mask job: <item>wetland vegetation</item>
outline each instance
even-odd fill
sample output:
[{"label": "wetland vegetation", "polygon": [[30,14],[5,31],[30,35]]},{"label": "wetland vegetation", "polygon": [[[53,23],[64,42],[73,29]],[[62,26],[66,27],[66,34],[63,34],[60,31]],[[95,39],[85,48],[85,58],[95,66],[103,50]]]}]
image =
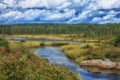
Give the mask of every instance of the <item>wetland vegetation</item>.
[{"label": "wetland vegetation", "polygon": [[[31,48],[30,44],[29,46],[30,42],[22,43],[21,45],[21,42],[6,42],[4,39],[0,38],[0,80],[31,80],[29,79],[34,80],[81,80],[75,76],[75,74],[70,71],[66,68],[61,66],[58,66],[51,64],[50,65],[47,59],[44,59],[33,53],[29,48],[30,46]],[[32,47],[34,47],[39,46],[35,44],[37,43],[33,43],[32,42]]]},{"label": "wetland vegetation", "polygon": [[[0,25],[0,53],[0,80],[30,80],[28,79],[35,80],[79,80],[75,74],[66,68],[62,66],[57,66],[53,64],[50,64],[47,59],[44,59],[35,54],[30,50],[37,47],[50,46],[60,46],[60,50],[64,52],[67,57],[75,63],[80,65],[82,61],[90,60],[94,60],[98,59],[103,60],[109,59],[111,61],[116,62],[120,62],[120,24],[16,24],[14,25]],[[29,41],[23,40],[15,41],[11,40],[11,37],[23,38],[28,39],[37,39],[37,41]],[[84,43],[84,44],[73,43],[69,42],[44,42],[44,39],[45,40],[51,40],[70,41]],[[39,39],[42,39],[43,41],[39,41]]]}]

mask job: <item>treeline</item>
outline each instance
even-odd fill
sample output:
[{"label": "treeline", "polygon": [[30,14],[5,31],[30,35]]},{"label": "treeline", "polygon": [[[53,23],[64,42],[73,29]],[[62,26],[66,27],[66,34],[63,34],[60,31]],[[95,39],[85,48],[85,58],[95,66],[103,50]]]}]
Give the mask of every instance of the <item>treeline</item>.
[{"label": "treeline", "polygon": [[92,37],[90,38],[99,37],[109,37],[114,36],[120,33],[120,24],[16,24],[14,25],[0,25],[0,34],[6,35],[19,34],[77,34],[78,36],[85,37]]}]

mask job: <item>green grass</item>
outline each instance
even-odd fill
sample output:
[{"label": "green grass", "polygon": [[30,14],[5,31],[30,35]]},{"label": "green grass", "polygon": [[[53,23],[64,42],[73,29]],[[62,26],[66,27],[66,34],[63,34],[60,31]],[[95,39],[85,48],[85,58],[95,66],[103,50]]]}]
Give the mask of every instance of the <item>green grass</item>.
[{"label": "green grass", "polygon": [[[10,42],[9,44],[10,52],[6,52],[6,48],[1,46],[0,47],[0,80],[81,80],[80,78],[66,68],[62,66],[58,66],[51,64],[50,65],[47,59],[44,59],[38,56],[29,50],[29,48],[31,44],[31,43],[27,42],[26,43],[14,42]],[[34,42],[35,43],[32,43],[32,47],[37,46],[38,46],[38,43]]]},{"label": "green grass", "polygon": [[83,45],[66,45],[61,47],[61,51],[63,51],[66,55],[68,57],[75,62],[79,64],[80,64],[80,62],[85,60],[100,59],[104,59],[102,60],[107,59],[111,59],[109,60],[120,62],[120,56],[119,58],[120,54],[120,48],[118,47],[114,47],[107,44],[98,44],[100,45],[96,44],[85,44]]},{"label": "green grass", "polygon": [[32,41],[27,41],[23,42],[17,41],[9,41],[10,48],[13,49],[17,47],[31,48],[38,47],[42,47],[42,45],[47,46],[55,46],[68,45],[70,43],[62,42],[46,42]]}]

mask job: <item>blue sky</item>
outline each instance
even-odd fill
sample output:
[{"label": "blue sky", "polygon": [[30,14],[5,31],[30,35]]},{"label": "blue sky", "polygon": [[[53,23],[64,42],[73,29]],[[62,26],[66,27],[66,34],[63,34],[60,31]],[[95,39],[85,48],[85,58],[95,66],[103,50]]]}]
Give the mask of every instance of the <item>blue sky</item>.
[{"label": "blue sky", "polygon": [[95,23],[99,24],[110,23],[120,23],[120,0],[0,0],[0,24],[8,24],[25,23],[71,23]]}]

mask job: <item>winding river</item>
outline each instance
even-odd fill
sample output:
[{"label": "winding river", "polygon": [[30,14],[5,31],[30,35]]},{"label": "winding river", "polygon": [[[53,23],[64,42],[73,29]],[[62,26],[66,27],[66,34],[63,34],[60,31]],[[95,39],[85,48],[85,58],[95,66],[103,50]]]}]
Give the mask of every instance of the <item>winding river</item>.
[{"label": "winding river", "polygon": [[[83,80],[120,80],[120,76],[118,75],[109,74],[97,73],[93,73],[87,72],[87,71],[83,69],[79,66],[72,62],[65,56],[63,52],[60,51],[59,47],[46,47],[42,48],[37,48],[34,52],[41,56],[41,57],[46,58],[48,59],[51,64],[54,64],[64,66],[68,68],[73,72],[77,74],[82,77]],[[23,38],[13,38],[10,40],[18,40],[16,41],[26,40]],[[52,40],[46,40],[43,41],[49,42],[62,42],[60,41],[58,41],[54,40],[56,41]],[[61,41],[63,42],[73,42],[75,41]],[[37,41],[33,39],[32,39],[29,40],[32,41]],[[77,44],[82,44],[79,42],[77,42]],[[38,40],[38,41],[42,41],[44,40]]]},{"label": "winding river", "polygon": [[72,71],[81,76],[83,80],[120,80],[120,76],[116,75],[105,74],[95,73],[90,73],[85,70],[81,68],[77,65],[70,61],[64,54],[64,53],[59,50],[59,47],[47,47],[43,48],[39,48],[34,51],[39,55],[44,58],[47,58],[51,64],[61,65],[67,67]]}]

